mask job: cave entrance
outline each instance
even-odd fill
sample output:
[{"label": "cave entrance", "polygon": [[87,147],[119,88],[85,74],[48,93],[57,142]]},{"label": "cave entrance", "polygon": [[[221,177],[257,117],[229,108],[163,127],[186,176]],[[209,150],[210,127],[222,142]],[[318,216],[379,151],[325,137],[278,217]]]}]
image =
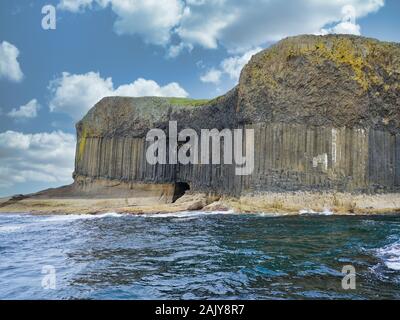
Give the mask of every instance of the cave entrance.
[{"label": "cave entrance", "polygon": [[184,182],[178,182],[176,183],[175,184],[175,188],[172,202],[174,203],[186,193],[186,191],[190,190],[190,187],[188,183]]}]

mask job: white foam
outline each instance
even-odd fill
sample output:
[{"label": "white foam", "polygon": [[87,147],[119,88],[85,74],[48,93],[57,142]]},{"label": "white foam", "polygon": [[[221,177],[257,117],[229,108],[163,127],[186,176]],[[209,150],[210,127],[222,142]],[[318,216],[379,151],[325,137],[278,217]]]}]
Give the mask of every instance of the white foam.
[{"label": "white foam", "polygon": [[98,219],[110,217],[122,217],[125,215],[112,212],[108,213],[100,214],[77,214],[57,215],[53,216],[45,218],[46,219],[41,220],[41,222],[57,222],[68,221],[81,220],[94,219]]},{"label": "white foam", "polygon": [[389,261],[385,262],[386,266],[390,269],[398,271],[400,271],[400,258],[399,260],[395,262]]},{"label": "white foam", "polygon": [[324,211],[320,214],[328,216],[335,214],[329,209],[324,209]]},{"label": "white foam", "polygon": [[289,215],[289,213],[281,213],[267,212],[263,212],[261,213],[257,213],[254,215],[261,217],[280,217]]},{"label": "white foam", "polygon": [[300,215],[309,214],[316,214],[316,212],[312,210],[306,209],[302,209],[304,210],[300,210],[299,213]]},{"label": "white foam", "polygon": [[145,217],[156,218],[194,218],[203,216],[214,215],[227,215],[234,214],[234,213],[233,209],[232,211],[214,211],[210,212],[198,211],[186,211],[171,213],[150,214],[146,214],[142,215]]},{"label": "white foam", "polygon": [[13,213],[8,214],[8,213],[6,214],[0,213],[0,219],[3,218],[23,218],[29,216],[27,217],[32,216],[28,213],[19,213],[11,214]]},{"label": "white foam", "polygon": [[101,214],[95,215],[91,215],[95,218],[99,218],[114,217],[122,217],[126,216],[126,215],[114,212],[110,212],[108,213]]},{"label": "white foam", "polygon": [[5,225],[7,226],[0,226],[0,233],[10,233],[18,231],[24,228],[23,227],[22,225],[7,225],[9,226]]},{"label": "white foam", "polygon": [[318,215],[329,216],[334,214],[331,210],[327,209],[325,209],[321,212],[317,212],[313,210],[309,209],[304,209],[299,211],[299,215],[304,215],[308,214],[313,215]]},{"label": "white foam", "polygon": [[299,214],[313,214],[317,213],[313,210],[305,209],[301,210],[300,209]]},{"label": "white foam", "polygon": [[396,242],[384,247],[377,250],[378,255],[383,261],[388,268],[392,270],[400,271],[400,241],[396,241]]}]

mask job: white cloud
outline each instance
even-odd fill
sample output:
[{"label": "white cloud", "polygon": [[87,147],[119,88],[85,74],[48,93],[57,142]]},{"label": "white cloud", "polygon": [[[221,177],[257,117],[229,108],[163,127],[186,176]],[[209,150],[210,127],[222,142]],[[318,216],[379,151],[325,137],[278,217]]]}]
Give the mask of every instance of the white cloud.
[{"label": "white cloud", "polygon": [[133,97],[146,96],[187,97],[188,93],[175,82],[170,83],[162,87],[153,80],[147,80],[140,78],[130,84],[122,85],[115,89],[111,78],[102,78],[99,73],[91,72],[84,74],[72,74],[64,72],[61,77],[51,82],[49,87],[53,95],[50,104],[50,110],[53,112],[60,112],[68,114],[75,120],[81,119],[86,112],[95,105],[98,101],[107,96],[131,96]]},{"label": "white cloud", "polygon": [[7,115],[10,117],[18,119],[31,118],[33,118],[37,117],[37,113],[40,108],[40,104],[39,106],[37,99],[34,99],[30,101],[25,105],[23,105],[18,108],[13,108]]},{"label": "white cloud", "polygon": [[[284,37],[301,34],[314,34],[323,32],[360,34],[360,27],[354,22],[349,21],[342,13],[345,8],[354,8],[355,14],[354,19],[365,16],[380,9],[384,4],[384,0],[289,0],[285,1],[275,0],[254,0],[250,1],[236,0],[171,0],[159,1],[155,0],[80,0],[75,2],[75,6],[63,7],[72,11],[78,11],[85,8],[90,8],[93,2],[104,8],[109,4],[117,16],[115,29],[118,34],[136,34],[142,36],[145,41],[151,43],[165,45],[169,44],[171,33],[176,35],[181,39],[182,45],[172,45],[172,56],[178,54],[185,45],[199,45],[206,48],[216,48],[221,44],[231,52],[245,52],[252,48],[280,40]],[[72,2],[72,0],[63,0],[63,2]]]},{"label": "white cloud", "polygon": [[188,93],[175,82],[170,83],[162,87],[152,80],[148,80],[141,78],[139,78],[131,84],[126,85],[122,85],[114,91],[113,95],[120,96],[129,96],[134,97],[147,96],[170,97],[187,97]]},{"label": "white cloud", "polygon": [[330,34],[346,34],[361,35],[361,28],[358,24],[354,24],[349,22],[342,22],[338,24],[331,28],[326,29],[324,28],[318,33],[317,34],[325,35]]},{"label": "white cloud", "polygon": [[233,80],[237,81],[239,79],[240,73],[243,68],[248,62],[251,58],[254,55],[262,50],[263,49],[259,47],[252,50],[246,52],[242,55],[240,55],[232,57],[225,59],[221,62],[221,68],[225,74],[229,75],[229,77]]},{"label": "white cloud", "polygon": [[181,52],[186,49],[186,50],[190,51],[189,52],[193,50],[193,45],[189,44],[186,44],[182,42],[177,45],[173,45],[169,46],[167,53],[167,57],[170,58],[174,58],[180,55]]},{"label": "white cloud", "polygon": [[[185,7],[184,13],[180,22],[180,25],[177,29],[177,33],[183,41],[185,43],[198,44],[206,48],[214,49],[218,47],[219,36],[221,32],[231,24],[235,18],[234,14],[230,12],[224,11],[219,14],[215,14],[214,9],[218,10],[225,5],[224,1],[212,0],[194,3],[196,2],[191,2],[192,6]],[[227,0],[225,4],[229,4]]]},{"label": "white cloud", "polygon": [[72,174],[74,167],[75,145],[76,143],[74,135],[64,133],[59,131],[48,133],[25,134],[20,132],[8,131],[0,134],[0,187],[10,187],[18,183],[37,182],[56,182],[62,184],[67,184],[72,182]]},{"label": "white cloud", "polygon": [[384,5],[384,0],[340,0],[336,1],[316,0],[289,0],[285,1],[273,0],[268,1],[260,0],[253,0],[251,4],[241,0],[208,0],[190,6],[190,13],[185,13],[178,29],[178,33],[184,42],[196,43],[208,48],[215,48],[218,42],[231,51],[245,51],[251,48],[279,40],[287,36],[318,33],[324,26],[342,22],[344,8],[353,7],[355,11],[355,18],[359,18],[377,10]]},{"label": "white cloud", "polygon": [[137,34],[143,37],[146,42],[154,44],[163,45],[169,43],[172,28],[177,25],[182,16],[183,4],[180,0],[165,0],[161,1],[157,0],[148,0],[144,1],[138,0],[111,0],[112,10],[116,13],[118,17],[114,27],[117,34]]},{"label": "white cloud", "polygon": [[210,70],[200,77],[200,81],[207,83],[219,84],[223,75],[225,75],[236,82],[237,82],[240,76],[241,71],[245,65],[250,60],[252,56],[262,50],[262,48],[258,47],[254,49],[249,51],[248,51],[243,54],[230,57],[223,60],[218,68],[211,68]]},{"label": "white cloud", "polygon": [[[58,9],[68,11],[75,13],[83,13],[86,9],[99,8],[103,8],[103,9],[107,7],[111,1],[112,0],[60,0],[60,1],[57,7]],[[122,0],[122,2],[126,1],[127,0]]]},{"label": "white cloud", "polygon": [[200,80],[205,83],[211,83],[216,84],[220,83],[220,80],[222,73],[221,71],[214,68],[210,69],[210,70],[200,77]]},{"label": "white cloud", "polygon": [[356,22],[356,10],[353,6],[349,5],[342,7],[342,18],[341,22],[330,28],[326,29],[322,28],[320,34],[330,34],[328,33],[337,34],[348,34],[361,35],[361,27]]},{"label": "white cloud", "polygon": [[172,30],[180,21],[183,11],[184,6],[182,0],[164,0],[162,1],[156,0],[66,0],[61,0],[58,6],[61,9],[73,12],[81,12],[96,5],[101,8],[110,7],[117,17],[114,25],[114,29],[117,34],[126,34],[142,36],[145,42],[158,45],[164,45],[169,42]]},{"label": "white cloud", "polygon": [[11,44],[5,41],[0,44],[0,79],[3,78],[14,82],[18,82],[22,81],[23,77],[24,76],[17,59],[20,54],[18,48]]},{"label": "white cloud", "polygon": [[58,6],[59,9],[74,12],[81,12],[85,9],[87,8],[91,8],[93,0],[61,0]]},{"label": "white cloud", "polygon": [[89,109],[103,97],[112,95],[113,89],[113,84],[111,78],[104,79],[100,77],[99,73],[90,72],[86,74],[71,74],[64,72],[61,77],[55,80],[50,83],[50,89],[53,94],[53,97],[50,103],[50,110],[53,112],[60,112],[68,114],[73,118],[77,120],[81,118]]}]

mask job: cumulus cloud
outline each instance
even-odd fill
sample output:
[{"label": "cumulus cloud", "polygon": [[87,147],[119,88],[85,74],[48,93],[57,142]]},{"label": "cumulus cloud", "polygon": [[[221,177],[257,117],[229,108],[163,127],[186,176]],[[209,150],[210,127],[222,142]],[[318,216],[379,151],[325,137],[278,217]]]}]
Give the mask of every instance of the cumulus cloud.
[{"label": "cumulus cloud", "polygon": [[243,54],[230,57],[223,60],[220,64],[218,68],[211,68],[210,70],[200,77],[200,81],[207,83],[219,84],[223,75],[227,76],[233,81],[237,82],[240,76],[240,73],[243,68],[251,58],[255,54],[262,50],[262,48],[258,47],[248,51]]},{"label": "cumulus cloud", "polygon": [[134,97],[145,96],[186,97],[189,94],[175,82],[170,83],[162,87],[154,81],[140,78],[132,83],[124,85],[114,88],[112,78],[102,78],[99,73],[91,72],[84,74],[72,74],[64,72],[61,77],[51,82],[49,88],[52,93],[52,98],[50,102],[50,111],[57,112],[66,113],[76,120],[81,119],[91,107],[104,97],[109,96],[130,96]]},{"label": "cumulus cloud", "polygon": [[349,34],[360,35],[361,33],[361,27],[356,22],[356,10],[353,6],[349,5],[342,7],[342,18],[341,22],[328,29],[321,29],[320,35],[321,34],[330,34],[328,33],[337,34]]},{"label": "cumulus cloud", "polygon": [[0,43],[0,79],[6,79],[14,82],[18,82],[22,81],[23,77],[24,76],[17,59],[20,53],[17,47],[5,41]]},{"label": "cumulus cloud", "polygon": [[110,78],[103,79],[98,73],[90,72],[86,74],[72,74],[64,72],[61,77],[51,82],[49,87],[53,95],[52,99],[50,102],[50,110],[53,112],[60,112],[68,114],[73,118],[77,120],[83,116],[89,109],[103,97],[112,95],[113,87],[112,79]]},{"label": "cumulus cloud", "polygon": [[18,108],[13,108],[7,115],[12,118],[20,119],[24,119],[33,118],[37,117],[38,110],[40,109],[40,105],[36,99],[34,99],[30,101],[25,105],[23,105]]},{"label": "cumulus cloud", "polygon": [[169,42],[172,30],[180,21],[184,9],[183,1],[179,0],[148,0],[144,1],[140,0],[61,0],[58,6],[61,9],[73,12],[81,12],[94,6],[101,8],[111,7],[112,11],[116,14],[117,18],[114,25],[114,29],[117,34],[129,34],[142,36],[145,42],[160,45],[164,45]]},{"label": "cumulus cloud", "polygon": [[313,34],[326,32],[360,34],[360,28],[356,23],[348,20],[343,12],[347,8],[354,8],[354,19],[362,17],[381,8],[384,4],[384,0],[339,0],[335,1],[317,0],[289,0],[285,1],[275,0],[254,0],[250,1],[236,0],[166,0],[162,1],[152,0],[141,1],[135,0],[61,0],[62,8],[75,12],[92,7],[94,3],[103,8],[110,6],[116,15],[115,30],[118,34],[136,34],[142,36],[145,41],[151,43],[165,45],[169,44],[172,33],[179,37],[182,44],[171,46],[172,56],[179,54],[185,46],[199,45],[206,48],[216,48],[221,44],[232,52],[243,52],[266,43],[280,40],[284,37],[306,33]]},{"label": "cumulus cloud", "polygon": [[8,131],[0,134],[0,187],[7,188],[19,183],[36,182],[56,182],[62,184],[67,184],[72,182],[72,174],[74,165],[75,143],[75,136],[58,131],[47,133],[25,134],[20,132]]},{"label": "cumulus cloud", "polygon": [[[213,0],[206,2],[207,1],[200,2],[190,1],[185,9],[179,26],[177,29],[177,33],[183,41],[185,43],[198,44],[206,48],[214,49],[218,47],[218,41],[221,40],[220,37],[221,32],[232,24],[235,18],[235,14],[223,9],[224,5],[229,5],[229,1],[224,1]],[[215,9],[219,12],[214,12]]]},{"label": "cumulus cloud", "polygon": [[92,0],[61,0],[59,4],[58,3],[58,8],[62,10],[65,10],[73,12],[82,12],[84,9],[89,8],[92,6]]},{"label": "cumulus cloud", "polygon": [[[60,0],[60,1],[57,7],[58,9],[68,11],[75,13],[83,13],[86,9],[99,8],[103,8],[103,9],[107,7],[111,1],[112,0]],[[127,0],[122,0],[122,2],[126,1]]]},{"label": "cumulus cloud", "polygon": [[167,53],[167,58],[175,58],[181,54],[185,49],[190,52],[191,51],[193,50],[193,45],[181,42],[180,44],[174,45],[169,46]]},{"label": "cumulus cloud", "polygon": [[228,75],[231,79],[236,81],[239,79],[240,73],[243,68],[248,62],[251,58],[254,55],[262,50],[262,48],[258,47],[256,48],[251,50],[244,53],[244,54],[231,57],[224,59],[221,63],[221,68],[224,73]]},{"label": "cumulus cloud", "polygon": [[161,1],[157,0],[148,0],[144,1],[138,0],[131,0],[127,1],[121,0],[110,0],[112,9],[118,16],[114,27],[117,34],[137,34],[143,37],[146,42],[162,45],[169,43],[172,28],[177,25],[181,17],[183,7],[183,3],[179,0],[165,0]]},{"label": "cumulus cloud", "polygon": [[115,90],[114,91],[113,95],[120,96],[130,96],[134,97],[147,96],[170,97],[187,97],[188,93],[175,82],[170,83],[164,86],[161,86],[152,80],[148,80],[140,78],[130,84],[126,85],[122,85]]},{"label": "cumulus cloud", "polygon": [[200,80],[205,83],[210,83],[217,84],[221,81],[220,80],[222,73],[221,71],[213,68],[200,77]]},{"label": "cumulus cloud", "polygon": [[184,42],[196,43],[208,48],[215,48],[219,42],[231,51],[245,51],[251,48],[270,42],[277,41],[285,37],[305,33],[309,34],[318,33],[324,26],[342,22],[344,8],[354,7],[355,18],[362,17],[381,8],[384,4],[384,0],[346,0],[336,1],[314,0],[289,0],[284,2],[276,0],[267,1],[259,0],[252,1],[250,6],[247,1],[235,0],[211,0],[198,2],[190,6],[190,11],[186,11],[177,32]]}]

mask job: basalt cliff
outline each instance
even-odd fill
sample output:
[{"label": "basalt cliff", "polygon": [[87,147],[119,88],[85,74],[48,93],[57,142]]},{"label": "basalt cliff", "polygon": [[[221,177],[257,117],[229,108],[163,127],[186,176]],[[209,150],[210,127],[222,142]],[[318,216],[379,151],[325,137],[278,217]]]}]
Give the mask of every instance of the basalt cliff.
[{"label": "basalt cliff", "polygon": [[[243,211],[263,210],[260,201],[267,207],[285,211],[291,206],[298,208],[316,200],[323,194],[318,208],[348,206],[349,212],[362,204],[365,212],[369,208],[397,210],[400,206],[398,194],[400,187],[400,45],[356,36],[330,35],[326,36],[300,36],[285,39],[254,56],[241,72],[239,85],[223,96],[209,101],[198,101],[185,99],[146,97],[141,98],[109,97],[99,101],[77,125],[77,142],[74,184],[60,189],[47,191],[37,195],[57,197],[78,196],[90,198],[126,198],[125,207],[159,203],[173,203],[185,193],[207,195],[208,199],[193,207],[198,210],[216,200],[214,208],[236,207]],[[179,129],[191,128],[200,133],[201,129],[254,129],[254,169],[251,175],[241,176],[235,174],[235,166],[230,164],[211,165],[203,164],[148,164],[145,154],[149,143],[145,138],[149,129],[158,128],[168,132],[169,121],[176,121]],[[388,203],[378,205],[379,195]],[[141,200],[135,204],[134,198]]]}]

